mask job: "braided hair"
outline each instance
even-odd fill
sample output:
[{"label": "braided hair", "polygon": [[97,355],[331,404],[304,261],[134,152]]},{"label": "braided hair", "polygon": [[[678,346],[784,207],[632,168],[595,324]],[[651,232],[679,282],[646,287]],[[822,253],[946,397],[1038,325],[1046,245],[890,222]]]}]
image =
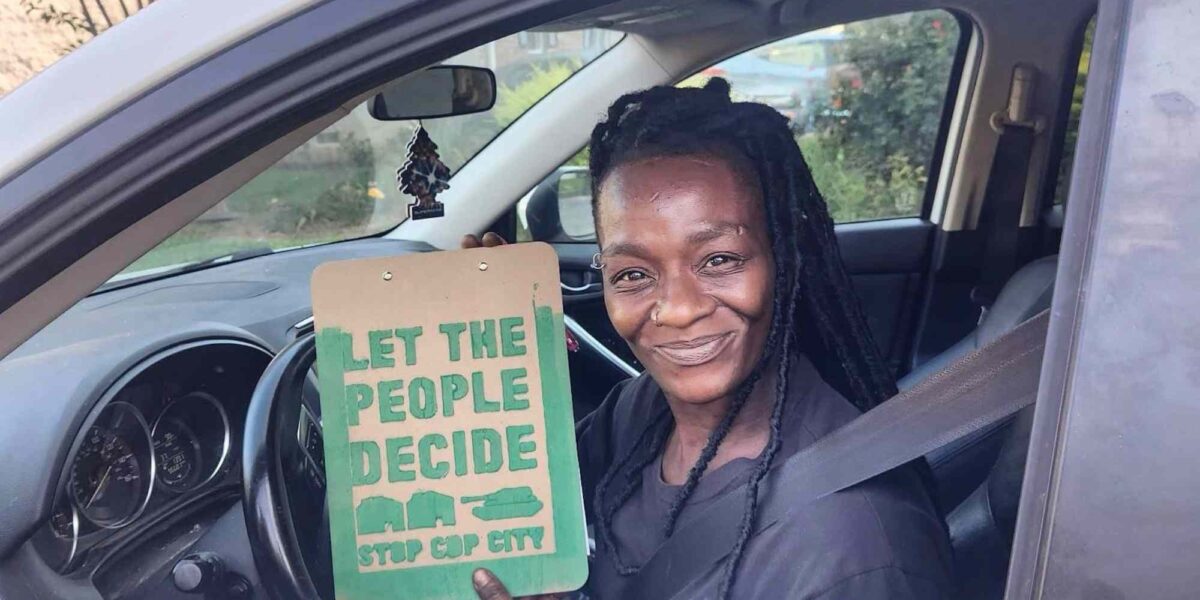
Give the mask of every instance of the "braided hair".
[{"label": "braided hair", "polygon": [[[658,157],[703,155],[721,158],[753,184],[760,186],[775,265],[772,321],[761,356],[748,377],[738,385],[726,414],[710,436],[670,507],[664,533],[669,538],[679,516],[764,371],[772,364],[777,365],[768,443],[750,472],[739,536],[725,564],[717,597],[728,598],[745,546],[753,530],[759,487],[781,445],[781,426],[793,353],[802,352],[809,358],[825,381],[864,412],[896,393],[895,379],[881,358],[840,257],[831,218],[784,116],[762,104],[731,101],[729,83],[714,77],[702,89],[660,86],[622,96],[608,109],[607,118],[594,128],[589,146],[594,218],[598,213],[599,192],[606,176],[622,164]],[[634,443],[617,459],[599,481],[593,501],[598,541],[621,574],[632,575],[639,569],[622,561],[612,533],[612,517],[640,486],[640,472],[660,454],[671,430],[670,410],[663,403]]]}]

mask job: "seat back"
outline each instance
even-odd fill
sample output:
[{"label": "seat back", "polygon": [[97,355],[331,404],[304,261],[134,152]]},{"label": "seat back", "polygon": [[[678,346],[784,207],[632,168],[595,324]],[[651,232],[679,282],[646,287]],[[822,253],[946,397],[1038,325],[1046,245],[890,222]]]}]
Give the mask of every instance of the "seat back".
[{"label": "seat back", "polygon": [[[906,389],[969,353],[979,348],[1049,307],[1057,264],[1057,256],[1048,256],[1030,262],[1014,273],[1002,289],[993,305],[983,314],[977,327],[960,341],[917,368],[898,383],[901,390]],[[936,482],[939,505],[949,511],[961,503],[983,483],[996,459],[1007,436],[1008,422],[1002,422],[958,440],[931,453],[926,457]]]},{"label": "seat back", "polygon": [[[966,436],[927,455],[936,482],[940,506],[948,512],[946,518],[955,555],[960,597],[975,600],[1000,600],[1003,595],[1033,415],[1032,405],[1008,420]],[[950,348],[916,370],[900,382],[902,390],[1012,329],[1024,321],[1049,307],[1057,268],[1057,256],[1050,256],[1030,262],[1015,273],[1003,287],[994,304],[984,314],[975,330]]]}]

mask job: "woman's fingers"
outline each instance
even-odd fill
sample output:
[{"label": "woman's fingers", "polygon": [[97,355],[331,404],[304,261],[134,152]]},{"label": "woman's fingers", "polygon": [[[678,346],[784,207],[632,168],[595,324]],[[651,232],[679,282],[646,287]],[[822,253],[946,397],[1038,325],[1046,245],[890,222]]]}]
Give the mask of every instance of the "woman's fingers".
[{"label": "woman's fingers", "polygon": [[500,235],[494,232],[486,232],[481,240],[484,247],[493,247],[503,245],[507,243]]},{"label": "woman's fingers", "polygon": [[486,569],[480,568],[475,571],[472,578],[474,587],[480,600],[512,600],[512,597],[505,587],[495,575]]},{"label": "woman's fingers", "polygon": [[494,247],[504,245],[508,242],[498,234],[493,232],[487,232],[481,238],[475,235],[471,234],[464,235],[460,243],[461,248],[466,249],[485,247]]},{"label": "woman's fingers", "polygon": [[[473,584],[480,600],[514,600],[503,584],[493,573],[486,569],[480,568],[473,573]],[[563,600],[566,596],[562,594],[546,594],[542,595],[521,597],[515,600]]]}]

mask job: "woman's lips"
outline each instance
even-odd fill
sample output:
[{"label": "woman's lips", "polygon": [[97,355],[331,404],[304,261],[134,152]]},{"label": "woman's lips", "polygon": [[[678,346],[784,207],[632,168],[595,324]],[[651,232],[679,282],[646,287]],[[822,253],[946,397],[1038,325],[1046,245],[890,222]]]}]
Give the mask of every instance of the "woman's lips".
[{"label": "woman's lips", "polygon": [[709,362],[723,351],[733,337],[732,331],[727,333],[712,335],[655,345],[654,348],[657,353],[668,361],[680,366],[696,366]]}]

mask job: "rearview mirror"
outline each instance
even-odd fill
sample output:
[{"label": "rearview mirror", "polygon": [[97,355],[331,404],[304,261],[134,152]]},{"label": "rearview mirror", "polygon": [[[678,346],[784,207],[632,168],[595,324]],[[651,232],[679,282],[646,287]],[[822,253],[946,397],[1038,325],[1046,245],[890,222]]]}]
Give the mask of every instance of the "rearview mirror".
[{"label": "rearview mirror", "polygon": [[368,102],[369,113],[376,119],[384,121],[422,119],[468,114],[489,110],[494,105],[496,98],[496,83],[494,73],[487,68],[460,66],[435,66],[412,74],[389,84]]}]

